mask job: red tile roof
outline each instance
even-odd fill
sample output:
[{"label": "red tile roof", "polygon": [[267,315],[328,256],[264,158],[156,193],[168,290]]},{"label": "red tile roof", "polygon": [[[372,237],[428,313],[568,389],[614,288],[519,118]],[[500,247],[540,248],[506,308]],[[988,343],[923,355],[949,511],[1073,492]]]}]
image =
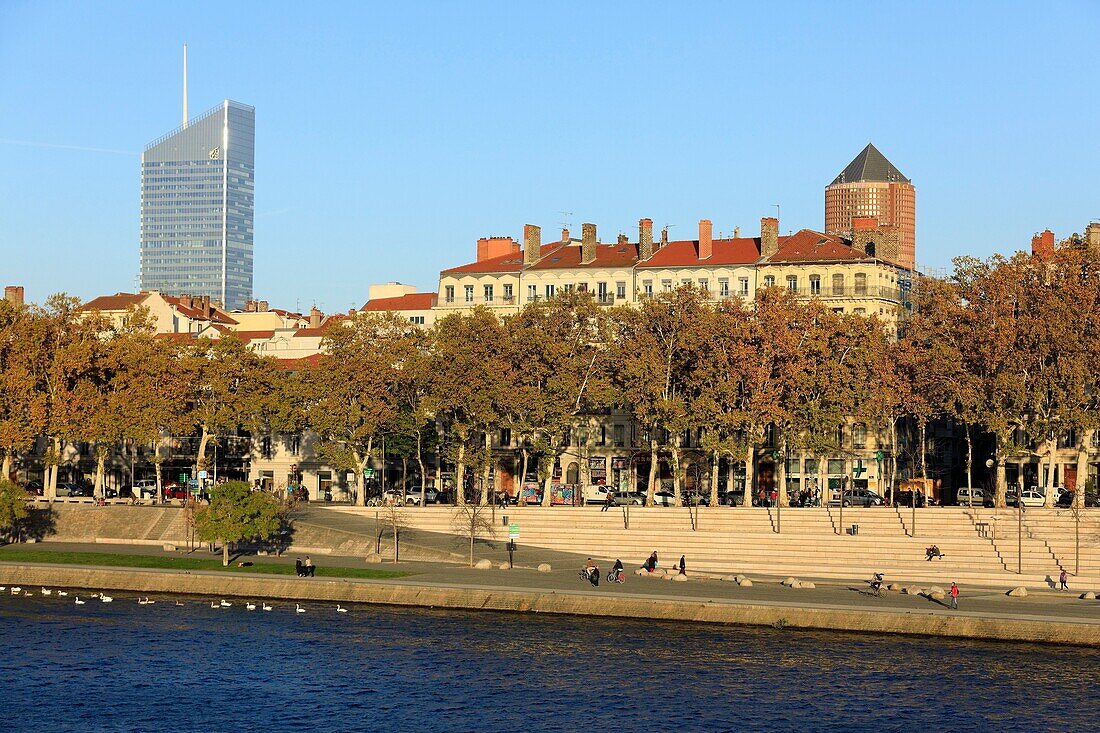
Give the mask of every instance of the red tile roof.
[{"label": "red tile roof", "polygon": [[179,342],[188,342],[196,340],[197,338],[196,334],[192,333],[160,333],[155,334],[154,338]]},{"label": "red tile roof", "polygon": [[299,329],[294,333],[294,337],[302,337],[321,336],[325,335],[332,325],[343,320],[347,320],[348,316],[343,314],[336,314],[324,318],[319,327],[315,328],[306,327]]},{"label": "red tile roof", "polygon": [[756,262],[759,258],[759,239],[753,238],[712,239],[712,256],[702,261],[698,256],[698,240],[682,240],[672,241],[654,252],[651,258],[638,264],[639,269],[669,267],[713,266],[728,265],[744,265]]},{"label": "red tile roof", "polygon": [[81,310],[111,311],[122,310],[126,310],[132,305],[140,304],[148,294],[144,293],[139,294],[123,293],[107,296],[100,296],[91,300],[82,306]]},{"label": "red tile roof", "polygon": [[413,293],[401,296],[371,300],[362,306],[361,311],[370,311],[375,312],[392,311],[428,310],[436,304],[437,298],[437,293]]},{"label": "red tile roof", "polygon": [[838,237],[804,229],[787,237],[780,237],[778,252],[767,259],[767,263],[775,264],[789,262],[817,262],[867,260],[874,259],[870,256],[845,244],[843,240]]},{"label": "red tile roof", "polygon": [[243,341],[271,339],[274,335],[274,330],[243,331],[239,330],[235,331],[230,330],[225,332],[228,335],[233,335]]},{"label": "red tile roof", "polygon": [[[456,274],[502,273],[515,272],[521,272],[523,265],[523,251],[516,253],[510,253],[478,262],[471,263],[441,271],[441,275]],[[563,242],[558,241],[541,245],[541,257],[545,257],[563,246]]]},{"label": "red tile roof", "polygon": [[637,260],[637,245],[629,243],[621,244],[596,244],[595,258],[591,262],[582,264],[581,259],[582,247],[577,245],[562,247],[549,253],[544,253],[542,258],[530,269],[534,270],[592,268],[631,267]]},{"label": "red tile roof", "polygon": [[297,369],[315,367],[325,356],[319,353],[308,356],[299,358],[277,359],[277,366],[282,369],[290,371]]}]

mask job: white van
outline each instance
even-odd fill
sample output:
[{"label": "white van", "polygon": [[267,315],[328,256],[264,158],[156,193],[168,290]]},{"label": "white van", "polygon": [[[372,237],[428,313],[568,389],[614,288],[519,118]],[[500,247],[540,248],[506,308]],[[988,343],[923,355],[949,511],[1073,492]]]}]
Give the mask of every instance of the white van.
[{"label": "white van", "polygon": [[615,494],[614,487],[603,485],[588,485],[583,487],[582,492],[582,499],[584,504],[604,504],[607,500],[608,493]]},{"label": "white van", "polygon": [[992,497],[986,495],[982,488],[975,487],[958,487],[956,494],[956,504],[959,506],[992,506]]}]

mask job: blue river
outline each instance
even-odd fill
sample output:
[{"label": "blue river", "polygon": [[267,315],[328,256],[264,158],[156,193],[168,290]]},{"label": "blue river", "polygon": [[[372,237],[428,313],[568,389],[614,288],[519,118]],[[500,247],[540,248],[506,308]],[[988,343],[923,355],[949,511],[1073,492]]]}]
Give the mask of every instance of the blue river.
[{"label": "blue river", "polygon": [[210,599],[160,597],[154,605],[138,605],[136,596],[116,594],[113,603],[38,595],[29,598],[0,595],[0,731],[155,731],[159,733],[233,731],[744,731],[872,730],[877,731],[1037,731],[1097,730],[1100,652],[1077,648],[621,620],[351,606],[341,614],[334,605],[273,603],[273,611],[249,611],[236,599],[230,607],[210,608]]}]

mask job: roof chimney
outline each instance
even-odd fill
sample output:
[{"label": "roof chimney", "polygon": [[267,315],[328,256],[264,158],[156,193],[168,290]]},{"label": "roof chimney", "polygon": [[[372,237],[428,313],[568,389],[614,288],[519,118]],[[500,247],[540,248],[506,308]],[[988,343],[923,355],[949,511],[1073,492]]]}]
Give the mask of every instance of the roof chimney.
[{"label": "roof chimney", "polygon": [[1087,245],[1091,248],[1097,250],[1100,254],[1100,222],[1090,222],[1087,226],[1085,232],[1085,238]]},{"label": "roof chimney", "polygon": [[570,242],[570,233],[568,228],[562,228],[561,242],[564,244]]},{"label": "roof chimney", "polygon": [[530,224],[524,225],[524,254],[523,261],[524,267],[529,267],[537,264],[541,256],[541,231],[540,227]]},{"label": "roof chimney", "polygon": [[322,316],[323,315],[316,306],[311,308],[309,316],[309,328],[314,329],[319,328],[321,324]]},{"label": "roof chimney", "polygon": [[733,236],[734,240],[740,238],[740,230],[739,226],[735,226]]},{"label": "roof chimney", "polygon": [[698,250],[698,255],[699,259],[704,260],[708,259],[713,255],[712,222],[708,219],[704,219],[699,221]]},{"label": "roof chimney", "polygon": [[660,244],[660,248],[665,248],[668,244],[668,226],[662,228],[661,233]]},{"label": "roof chimney", "polygon": [[257,302],[257,312],[269,312],[269,302],[265,300],[262,300]]},{"label": "roof chimney", "polygon": [[596,256],[596,225],[591,223],[583,223],[582,229],[581,264],[587,264],[593,262]]},{"label": "roof chimney", "polygon": [[1040,234],[1033,236],[1032,243],[1032,254],[1042,259],[1048,259],[1054,255],[1054,235],[1051,230],[1047,229]]},{"label": "roof chimney", "polygon": [[648,218],[644,218],[639,221],[639,260],[644,261],[650,259],[653,254],[653,237],[652,220]]},{"label": "roof chimney", "polygon": [[25,299],[24,286],[6,286],[4,290],[4,300],[17,307],[24,305]]},{"label": "roof chimney", "polygon": [[771,217],[762,217],[761,221],[760,252],[762,257],[770,257],[774,255],[778,252],[778,229],[779,223],[777,218]]},{"label": "roof chimney", "polygon": [[210,296],[204,295],[201,299],[201,304],[202,312],[205,317],[209,317],[211,314],[210,300]]},{"label": "roof chimney", "polygon": [[628,243],[628,239],[625,233],[620,233],[617,237],[617,246],[623,246]]}]

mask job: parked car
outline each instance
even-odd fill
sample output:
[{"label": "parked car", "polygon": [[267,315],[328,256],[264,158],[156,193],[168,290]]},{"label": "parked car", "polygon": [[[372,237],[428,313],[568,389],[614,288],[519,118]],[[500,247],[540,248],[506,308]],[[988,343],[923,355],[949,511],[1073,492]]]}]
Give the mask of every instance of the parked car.
[{"label": "parked car", "polygon": [[23,487],[25,491],[33,496],[42,496],[44,489],[42,482],[38,481],[31,481],[26,483]]},{"label": "parked car", "polygon": [[156,480],[141,480],[134,483],[130,488],[130,495],[137,499],[146,499],[155,497],[157,492],[156,484]]},{"label": "parked car", "polygon": [[90,497],[92,494],[92,487],[72,482],[57,485],[57,497]]},{"label": "parked car", "polygon": [[[1071,490],[1067,490],[1057,499],[1056,506],[1060,508],[1069,508],[1073,506],[1075,492]],[[1084,506],[1088,508],[1100,506],[1100,498],[1095,494],[1090,494],[1086,493],[1084,501]]]},{"label": "parked car", "polygon": [[918,508],[924,508],[927,504],[927,499],[922,491],[905,490],[895,491],[893,503],[894,507],[912,507],[914,504],[914,493],[915,495],[915,506]]},{"label": "parked car", "polygon": [[612,501],[615,506],[631,505],[640,506],[645,504],[645,495],[639,492],[625,492],[615,491],[612,496]]},{"label": "parked car", "polygon": [[861,506],[865,507],[882,506],[884,503],[883,497],[869,489],[856,488],[844,492],[842,499],[843,506]]},{"label": "parked car", "polygon": [[[411,505],[415,505],[419,506],[421,502],[421,492],[419,486],[410,489],[405,495],[405,503]],[[433,504],[438,503],[439,497],[439,492],[435,489],[431,487],[426,487],[424,493],[424,504]]]},{"label": "parked car", "polygon": [[993,498],[980,488],[974,487],[959,487],[956,493],[956,504],[960,506],[968,506],[972,504],[978,506],[992,507],[994,505]]},{"label": "parked car", "polygon": [[667,491],[659,491],[654,493],[653,506],[674,506],[674,493]]}]

